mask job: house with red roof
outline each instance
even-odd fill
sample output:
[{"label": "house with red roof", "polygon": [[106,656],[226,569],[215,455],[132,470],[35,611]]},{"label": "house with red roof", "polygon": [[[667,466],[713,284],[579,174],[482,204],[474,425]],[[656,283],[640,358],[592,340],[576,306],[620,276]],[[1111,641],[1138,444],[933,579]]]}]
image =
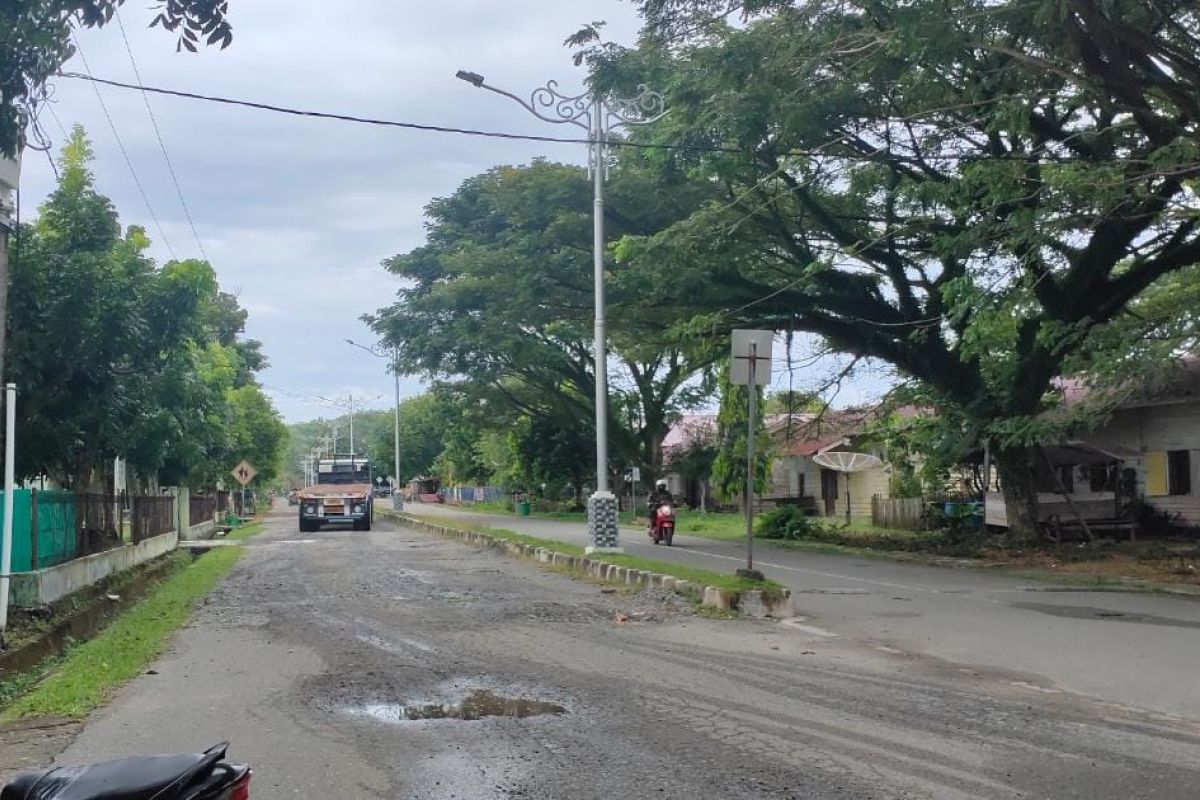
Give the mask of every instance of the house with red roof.
[{"label": "house with red roof", "polygon": [[[872,497],[890,497],[890,470],[882,446],[872,440],[867,430],[880,416],[879,408],[803,412],[771,416],[764,420],[772,438],[773,455],[770,483],[760,499],[761,507],[789,504],[799,506],[817,516],[844,517],[848,510],[852,518],[870,518]],[[673,455],[682,452],[700,439],[716,443],[717,431],[716,415],[685,415],[671,430],[664,441],[664,457],[669,470]],[[668,475],[669,488],[675,497],[690,505],[714,505],[714,494],[708,482],[686,478],[677,472]],[[822,466],[814,459],[819,455],[832,452],[857,452],[879,457],[881,464],[866,470],[852,473],[840,472]]]}]

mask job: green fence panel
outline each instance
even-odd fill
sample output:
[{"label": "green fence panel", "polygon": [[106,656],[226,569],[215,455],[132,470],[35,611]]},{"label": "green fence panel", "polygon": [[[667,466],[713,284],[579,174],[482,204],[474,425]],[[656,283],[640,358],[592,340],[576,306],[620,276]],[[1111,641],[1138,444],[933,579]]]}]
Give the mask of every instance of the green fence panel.
[{"label": "green fence panel", "polygon": [[78,556],[78,541],[76,533],[76,499],[74,493],[69,491],[46,490],[37,492],[38,512],[38,568],[53,566],[70,560]]},{"label": "green fence panel", "polygon": [[[13,502],[12,549],[12,572],[26,572],[32,570],[31,559],[32,553],[30,508],[31,490],[25,489],[14,490]],[[0,525],[3,519],[3,508],[0,504]],[[0,491],[0,503],[4,493]]]},{"label": "green fence panel", "polygon": [[[37,492],[38,510],[38,526],[37,563],[33,564],[32,519],[32,491],[28,489],[14,490],[14,502],[12,562],[12,572],[25,572],[59,564],[72,559],[78,555],[76,531],[76,507],[73,493],[66,491],[46,490]],[[0,505],[0,523],[3,515]],[[0,491],[0,501],[4,495]]]}]

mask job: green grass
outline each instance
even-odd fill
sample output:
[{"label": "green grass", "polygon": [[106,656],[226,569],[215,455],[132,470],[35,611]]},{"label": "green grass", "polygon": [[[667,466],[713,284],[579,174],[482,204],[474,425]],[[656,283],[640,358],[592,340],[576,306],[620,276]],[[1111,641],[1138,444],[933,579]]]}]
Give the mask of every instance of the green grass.
[{"label": "green grass", "polygon": [[224,537],[229,540],[242,541],[260,533],[263,529],[264,522],[260,521],[256,521],[233,529]]},{"label": "green grass", "polygon": [[[742,541],[745,536],[745,519],[743,514],[735,512],[703,512],[681,508],[676,511],[676,529],[678,533],[722,541]],[[870,520],[854,519],[848,526],[838,519],[831,518],[820,522],[822,526],[850,544],[857,539],[880,535],[915,538],[916,532],[883,528],[875,525]],[[506,501],[489,501],[458,507],[463,510],[481,514],[517,516]],[[586,523],[586,512],[535,512],[530,515],[540,519]],[[629,512],[621,512],[620,519],[623,525],[632,525],[639,521]],[[778,544],[777,540],[755,539],[768,545]],[[645,523],[644,516],[639,522]]]},{"label": "green grass", "polygon": [[[486,501],[454,507],[457,509],[482,514],[519,516],[508,501],[502,500],[500,501]],[[586,511],[560,511],[548,512],[535,510],[531,512],[532,517],[557,521],[576,522],[587,522],[587,517]],[[620,513],[620,522],[624,524],[631,524],[635,521],[631,512],[625,511]]]},{"label": "green grass", "polygon": [[475,529],[496,538],[536,547],[542,547],[570,555],[581,556],[585,554],[585,549],[577,545],[556,540],[536,537],[507,530],[482,526]]},{"label": "green grass", "polygon": [[590,557],[609,563],[650,572],[670,575],[703,586],[714,586],[728,591],[737,592],[745,590],[762,590],[771,591],[783,588],[773,580],[755,581],[733,575],[684,566],[679,564],[623,554],[597,554]]},{"label": "green grass", "polygon": [[[702,586],[714,586],[728,591],[759,590],[770,592],[782,589],[781,584],[768,580],[760,582],[731,575],[631,555],[598,553],[588,556],[594,560],[640,570],[672,576]],[[445,527],[459,527],[483,533],[495,538],[536,547],[541,547],[574,556],[585,556],[585,549],[577,545],[486,526],[458,523],[451,525],[441,522]]]},{"label": "green grass", "polygon": [[43,681],[15,700],[4,712],[0,719],[42,715],[81,717],[103,704],[111,691],[139,674],[165,648],[172,633],[188,619],[195,605],[233,566],[242,554],[242,547],[217,548],[169,577],[143,601],[122,615],[97,637],[71,650]]},{"label": "green grass", "polygon": [[697,511],[681,508],[676,515],[676,532],[717,540],[742,540],[745,536],[745,516],[737,513],[715,512],[701,513]]},{"label": "green grass", "polygon": [[44,659],[30,670],[16,674],[0,683],[0,709],[4,709],[32,689],[50,672],[65,660],[66,655],[54,655]]}]

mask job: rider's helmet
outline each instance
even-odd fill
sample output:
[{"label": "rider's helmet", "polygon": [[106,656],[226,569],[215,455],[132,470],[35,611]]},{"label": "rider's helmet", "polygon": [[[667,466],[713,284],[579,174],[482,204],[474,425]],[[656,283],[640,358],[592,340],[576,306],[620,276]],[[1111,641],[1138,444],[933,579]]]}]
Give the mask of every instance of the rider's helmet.
[{"label": "rider's helmet", "polygon": [[668,483],[665,479],[661,479],[656,482],[655,486],[657,490],[662,491],[666,491],[668,487]]}]

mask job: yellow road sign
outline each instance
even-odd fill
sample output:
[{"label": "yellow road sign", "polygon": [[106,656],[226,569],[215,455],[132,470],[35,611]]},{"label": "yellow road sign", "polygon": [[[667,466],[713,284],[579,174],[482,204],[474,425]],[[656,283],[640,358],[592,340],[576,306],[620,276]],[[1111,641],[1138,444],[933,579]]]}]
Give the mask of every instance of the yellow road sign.
[{"label": "yellow road sign", "polygon": [[231,472],[234,478],[244,487],[253,480],[257,473],[254,467],[247,461],[243,459]]}]

